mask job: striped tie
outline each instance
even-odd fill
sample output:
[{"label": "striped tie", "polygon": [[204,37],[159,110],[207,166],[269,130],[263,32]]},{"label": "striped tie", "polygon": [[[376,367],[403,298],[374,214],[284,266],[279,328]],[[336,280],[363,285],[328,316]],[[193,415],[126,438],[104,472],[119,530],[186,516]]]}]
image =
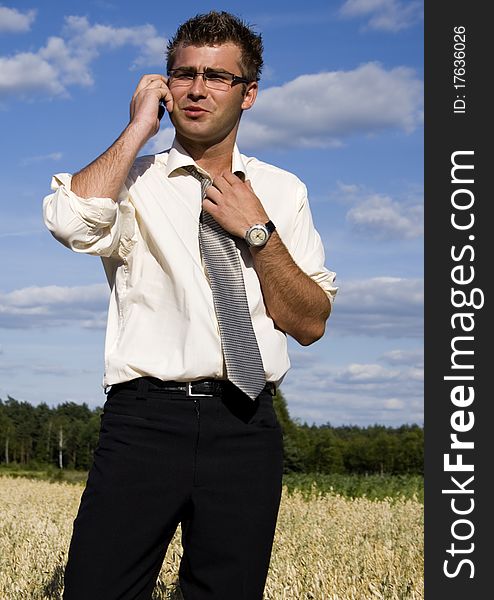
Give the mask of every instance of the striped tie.
[{"label": "striped tie", "polygon": [[[215,220],[207,211],[202,210],[199,229],[199,243],[212,290],[215,310],[218,322],[227,371],[227,378],[254,401],[266,384],[264,369],[261,356],[253,328],[248,305],[240,261],[234,240]],[[189,165],[183,168],[201,182],[202,199],[205,198],[206,190],[212,182],[198,171],[196,167]]]}]

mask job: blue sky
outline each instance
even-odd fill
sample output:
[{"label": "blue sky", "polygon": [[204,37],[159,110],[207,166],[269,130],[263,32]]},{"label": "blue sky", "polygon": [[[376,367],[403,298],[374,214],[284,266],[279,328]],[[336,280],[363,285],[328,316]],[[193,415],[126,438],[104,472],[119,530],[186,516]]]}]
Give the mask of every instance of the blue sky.
[{"label": "blue sky", "polygon": [[[1,125],[0,198],[0,399],[10,396],[33,403],[87,402],[90,407],[103,405],[102,379],[104,334],[108,289],[100,261],[94,257],[75,255],[56,242],[42,224],[41,205],[53,173],[77,171],[108,147],[127,124],[129,100],[142,73],[163,72],[165,41],[189,16],[212,9],[233,11],[263,34],[265,65],[257,104],[243,115],[238,141],[241,151],[294,172],[307,184],[314,220],[325,246],[327,267],[335,271],[340,288],[325,336],[312,346],[302,347],[290,339],[292,366],[281,386],[292,417],[311,423],[396,425],[423,422],[423,10],[421,2],[394,0],[341,0],[294,2],[235,1],[210,3],[119,3],[105,0],[22,2],[0,2],[0,121]],[[165,150],[174,134],[165,118],[160,131],[141,153]]]}]

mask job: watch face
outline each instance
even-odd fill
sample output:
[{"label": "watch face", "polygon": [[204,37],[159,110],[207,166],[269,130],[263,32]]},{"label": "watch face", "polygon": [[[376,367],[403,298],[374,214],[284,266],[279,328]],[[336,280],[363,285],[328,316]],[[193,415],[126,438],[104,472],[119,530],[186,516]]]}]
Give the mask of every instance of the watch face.
[{"label": "watch face", "polygon": [[267,229],[262,226],[254,226],[249,230],[248,235],[248,240],[251,245],[256,246],[260,246],[264,245],[267,241],[269,235]]}]

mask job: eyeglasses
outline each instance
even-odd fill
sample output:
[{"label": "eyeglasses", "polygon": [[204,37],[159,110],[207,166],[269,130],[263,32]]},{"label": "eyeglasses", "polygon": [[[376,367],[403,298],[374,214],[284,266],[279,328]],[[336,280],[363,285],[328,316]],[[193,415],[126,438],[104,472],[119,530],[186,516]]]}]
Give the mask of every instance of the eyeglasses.
[{"label": "eyeglasses", "polygon": [[187,87],[193,84],[197,75],[203,76],[204,85],[210,89],[227,91],[236,84],[241,83],[249,84],[250,80],[233,74],[229,72],[221,70],[208,69],[203,72],[199,72],[188,68],[171,69],[168,73],[169,77],[168,84],[169,88]]}]

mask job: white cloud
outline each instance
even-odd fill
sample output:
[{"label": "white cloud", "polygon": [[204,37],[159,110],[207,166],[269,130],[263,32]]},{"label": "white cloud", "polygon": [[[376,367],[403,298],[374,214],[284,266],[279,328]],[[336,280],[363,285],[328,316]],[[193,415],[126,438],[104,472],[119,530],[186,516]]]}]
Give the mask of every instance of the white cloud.
[{"label": "white cloud", "polygon": [[77,370],[57,365],[34,365],[31,369],[34,374],[37,375],[60,376],[64,377],[69,376],[73,376]]},{"label": "white cloud", "polygon": [[343,182],[337,181],[338,190],[343,193],[344,197],[349,198],[351,198],[358,194],[360,190],[361,189],[359,185],[355,184],[347,184]]},{"label": "white cloud", "polygon": [[44,59],[39,54],[27,53],[20,53],[10,57],[0,57],[0,98],[6,96],[14,94],[27,99],[38,97],[44,94],[50,96],[61,95],[66,91],[60,80],[60,71]]},{"label": "white cloud", "polygon": [[403,409],[405,405],[404,401],[397,398],[392,398],[385,400],[383,404],[386,409],[395,410],[399,410]]},{"label": "white cloud", "polygon": [[339,282],[339,290],[330,324],[331,328],[337,333],[343,335],[381,336],[390,338],[409,337],[423,337],[423,281],[419,279],[407,279],[392,277],[377,277],[370,279],[344,282]]},{"label": "white cloud", "polygon": [[260,91],[254,107],[243,115],[239,133],[239,143],[244,147],[254,148],[265,147],[329,147],[341,145],[343,139],[353,135],[372,134],[391,129],[401,129],[410,134],[422,121],[423,85],[412,69],[403,66],[387,70],[378,63],[373,62],[362,65],[351,71],[337,71],[303,75],[285,84]]},{"label": "white cloud", "polygon": [[58,161],[62,158],[63,154],[60,152],[55,152],[47,154],[32,156],[23,158],[20,162],[21,166],[26,166],[37,163],[45,161]]},{"label": "white cloud", "polygon": [[61,36],[51,36],[37,52],[22,52],[6,57],[0,57],[0,96],[16,95],[28,100],[32,96],[63,96],[68,94],[68,87],[73,85],[91,86],[94,82],[91,66],[103,51],[114,50],[128,45],[138,48],[138,53],[130,67],[134,67],[164,65],[164,52],[166,45],[166,40],[158,35],[153,25],[118,28],[99,24],[91,24],[86,17],[67,16]]},{"label": "white cloud", "polygon": [[396,0],[346,0],[339,11],[342,17],[349,18],[367,18],[366,29],[395,32],[411,27],[422,20],[423,16],[423,3],[419,0],[408,0],[404,1]]},{"label": "white cloud", "polygon": [[161,72],[165,71],[166,58],[165,51],[165,42],[164,38],[158,37],[154,34],[149,37],[141,40],[142,46],[140,50],[140,54],[136,57],[133,63],[132,68],[157,65],[161,68]]},{"label": "white cloud", "polygon": [[311,353],[311,362],[301,361],[292,356],[293,366],[285,378],[281,389],[286,399],[291,416],[302,421],[320,423],[329,422],[334,425],[350,424],[363,425],[378,423],[395,426],[407,423],[423,423],[423,378],[416,376],[415,369],[405,366],[389,369],[379,364],[361,364],[355,363],[340,367],[320,362],[316,354]]},{"label": "white cloud", "polygon": [[385,362],[392,365],[406,365],[418,368],[423,368],[424,362],[424,347],[412,350],[402,350],[398,349],[387,352],[382,355],[381,359]]},{"label": "white cloud", "polygon": [[393,198],[386,194],[379,193],[366,189],[364,185],[338,181],[335,190],[329,194],[330,201],[352,207],[347,210],[346,219],[354,232],[364,238],[376,240],[392,240],[415,239],[423,236],[424,218],[423,191],[416,186],[407,186],[406,190],[400,189],[400,198]]},{"label": "white cloud", "polygon": [[7,300],[11,306],[22,307],[27,307],[36,304],[45,306],[57,304],[64,304],[76,302],[98,302],[102,299],[103,295],[108,296],[108,287],[103,284],[94,284],[94,285],[70,287],[54,286],[56,285],[41,287],[33,286],[17,290],[4,294],[0,297]]},{"label": "white cloud", "polygon": [[64,31],[70,46],[84,62],[88,63],[96,58],[100,48],[116,49],[128,45],[137,47],[140,51],[138,55],[134,60],[133,66],[164,65],[165,39],[157,35],[155,27],[148,24],[140,26],[116,28],[111,26],[97,24],[91,25],[86,17],[74,16],[68,16],[66,20]]},{"label": "white cloud", "polygon": [[97,328],[104,327],[109,294],[109,288],[104,283],[84,286],[66,287],[59,286],[29,287],[6,293],[0,292],[0,328],[26,328],[50,326],[52,327],[63,326],[68,324],[79,325],[85,328]]},{"label": "white cloud", "polygon": [[[30,369],[36,376],[41,375],[56,377],[71,377],[73,378],[80,375],[91,374],[94,372],[90,369],[51,363],[43,363],[41,364],[33,364],[29,366]],[[24,364],[23,370],[25,371],[28,367]]]},{"label": "white cloud", "polygon": [[345,381],[359,384],[376,383],[397,378],[399,372],[388,369],[377,364],[350,364],[340,373],[336,380],[337,381]]},{"label": "white cloud", "polygon": [[[330,325],[334,332],[341,335],[382,336],[391,338],[408,337],[422,337],[423,280],[381,277],[365,280],[341,282]],[[84,328],[105,328],[109,288],[105,283],[84,286],[66,287],[60,286],[28,287],[6,293],[0,292],[0,328],[26,328],[42,326],[62,326],[69,322]]]},{"label": "white cloud", "polygon": [[5,6],[0,6],[0,33],[11,33],[26,32],[30,30],[31,26],[35,19],[36,15],[36,10],[29,10],[26,12],[22,12],[14,8],[10,8]]},{"label": "white cloud", "polygon": [[376,363],[366,364],[353,363],[343,367],[328,368],[322,365],[313,371],[319,380],[331,385],[331,389],[336,393],[374,393],[377,397],[380,393],[383,398],[392,395],[408,395],[422,389],[422,379],[416,377],[415,370],[405,367],[390,369]]},{"label": "white cloud", "polygon": [[294,371],[292,375],[288,374],[281,389],[286,399],[291,416],[303,422],[322,424],[328,422],[334,425],[357,425],[364,426],[375,423],[397,427],[405,423],[415,423],[422,424],[424,419],[423,406],[423,390],[420,384],[404,386],[403,380],[399,378],[391,385],[384,386],[377,383],[371,386],[356,385],[352,384],[333,386],[329,383],[325,386],[315,387],[310,377],[302,377],[296,380]]},{"label": "white cloud", "polygon": [[[165,127],[158,132],[144,147],[142,151],[143,154],[151,154],[158,153],[171,147],[175,134],[175,129],[172,127]],[[167,118],[166,115],[162,118]]]},{"label": "white cloud", "polygon": [[390,197],[378,194],[373,194],[348,211],[346,217],[348,222],[356,232],[368,238],[382,240],[411,239],[423,236],[423,204],[418,204],[409,206],[393,201]]}]

